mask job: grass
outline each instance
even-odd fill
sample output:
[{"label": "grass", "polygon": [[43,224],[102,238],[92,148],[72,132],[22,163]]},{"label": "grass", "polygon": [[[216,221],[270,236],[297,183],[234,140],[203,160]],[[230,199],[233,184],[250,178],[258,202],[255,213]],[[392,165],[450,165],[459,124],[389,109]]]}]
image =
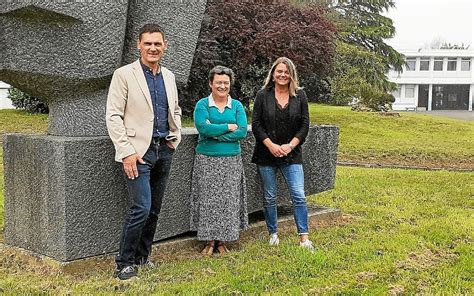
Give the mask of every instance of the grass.
[{"label": "grass", "polygon": [[47,115],[43,114],[32,114],[24,111],[9,109],[0,110],[0,135],[7,133],[31,133],[42,134],[46,133],[47,129]]},{"label": "grass", "polygon": [[[56,264],[7,248],[0,249],[0,293],[13,294],[75,293],[128,294],[205,294],[262,294],[424,294],[474,294],[474,260],[473,242],[474,224],[474,187],[472,172],[433,171],[337,167],[336,189],[309,197],[309,202],[341,209],[344,214],[342,218],[321,225],[310,235],[318,248],[318,253],[312,254],[298,248],[294,234],[283,233],[280,246],[272,249],[266,245],[266,235],[242,240],[238,249],[220,258],[205,258],[197,255],[195,250],[182,250],[171,254],[154,254],[154,259],[161,263],[160,268],[141,272],[140,279],[128,282],[120,282],[112,278],[113,259],[109,257],[88,261],[87,267],[78,273],[69,273]],[[339,160],[350,161],[445,166],[473,169],[474,128],[471,122],[404,113],[399,118],[383,117],[370,113],[352,113],[346,108],[311,104],[311,121],[320,124],[335,124],[340,126]],[[0,133],[17,131],[45,133],[46,117],[26,114],[22,112],[0,110]],[[3,179],[0,185],[0,228],[3,228]],[[0,162],[0,178],[3,178],[3,166]]]},{"label": "grass", "polygon": [[[377,113],[352,112],[348,107],[338,107],[316,104],[310,104],[310,119],[313,124],[337,125],[340,129],[340,142],[338,152],[338,160],[346,162],[371,163],[450,168],[474,169],[474,126],[472,122],[412,113],[400,113],[400,117],[390,117],[382,116]],[[45,115],[31,115],[25,112],[13,110],[0,110],[0,135],[7,132],[46,133],[47,119]],[[192,120],[186,118],[183,122],[183,126],[193,126]]]},{"label": "grass", "polygon": [[416,294],[474,294],[472,278],[474,274],[474,263],[472,234],[474,229],[472,211],[474,207],[472,173],[458,172],[338,167],[336,189],[309,198],[312,203],[340,208],[345,216],[327,225],[322,225],[310,236],[319,249],[314,255],[296,246],[296,238],[293,234],[283,233],[280,247],[272,248],[266,245],[266,234],[241,242],[241,249],[220,258],[207,258],[199,256],[194,250],[184,250],[171,254],[155,254],[153,258],[161,263],[160,268],[141,272],[140,279],[123,283],[111,278],[112,258],[105,260],[99,268],[92,262],[89,271],[74,274],[64,273],[59,267],[8,250],[0,254],[0,287],[10,293],[113,293],[136,294],[161,293],[207,294],[256,293],[287,294],[314,293],[345,294],[384,294],[393,293]]},{"label": "grass", "polygon": [[402,112],[399,117],[392,117],[382,116],[377,113],[357,113],[350,111],[349,107],[339,107],[310,104],[310,119],[312,123],[334,125],[340,126],[340,142],[338,152],[338,160],[347,162],[389,164],[449,168],[474,169],[474,126],[473,122],[419,114]]}]

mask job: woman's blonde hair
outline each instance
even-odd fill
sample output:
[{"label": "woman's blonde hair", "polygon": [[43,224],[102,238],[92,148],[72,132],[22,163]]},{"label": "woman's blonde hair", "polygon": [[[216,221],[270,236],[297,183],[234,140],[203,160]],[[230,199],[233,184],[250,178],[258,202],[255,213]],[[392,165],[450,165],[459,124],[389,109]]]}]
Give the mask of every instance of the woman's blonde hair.
[{"label": "woman's blonde hair", "polygon": [[296,95],[296,91],[300,88],[299,86],[298,77],[294,63],[288,58],[286,57],[279,57],[273,64],[264,82],[263,88],[266,89],[270,88],[274,85],[273,76],[276,67],[281,63],[285,64],[289,73],[290,78],[289,87],[289,93],[292,97]]}]

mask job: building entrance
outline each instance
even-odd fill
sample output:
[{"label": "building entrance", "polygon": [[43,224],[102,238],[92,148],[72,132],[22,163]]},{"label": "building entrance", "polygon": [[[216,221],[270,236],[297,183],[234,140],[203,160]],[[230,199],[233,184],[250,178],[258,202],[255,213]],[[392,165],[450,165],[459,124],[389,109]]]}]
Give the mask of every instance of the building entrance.
[{"label": "building entrance", "polygon": [[432,98],[432,110],[468,110],[469,96],[469,85],[433,85]]},{"label": "building entrance", "polygon": [[418,107],[422,107],[426,108],[425,110],[429,109],[428,108],[428,101],[429,89],[429,85],[419,85],[418,92]]}]

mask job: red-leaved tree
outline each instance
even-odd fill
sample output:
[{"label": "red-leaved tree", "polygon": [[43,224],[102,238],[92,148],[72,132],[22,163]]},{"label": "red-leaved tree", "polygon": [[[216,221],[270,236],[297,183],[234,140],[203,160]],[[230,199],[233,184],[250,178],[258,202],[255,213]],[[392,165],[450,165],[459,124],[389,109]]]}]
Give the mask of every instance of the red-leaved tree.
[{"label": "red-leaved tree", "polygon": [[239,99],[247,106],[261,87],[268,70],[275,59],[281,56],[285,56],[293,60],[297,68],[303,86],[310,90],[318,85],[304,85],[305,80],[316,84],[330,73],[334,50],[335,27],[324,15],[325,9],[314,5],[302,5],[296,6],[286,1],[257,0],[253,1],[220,0],[210,2],[207,7],[188,84],[182,93],[187,99],[183,104],[185,112],[189,114],[197,100],[209,94],[207,74],[212,67],[219,64],[232,68],[236,75],[236,82],[231,93],[233,97]]}]

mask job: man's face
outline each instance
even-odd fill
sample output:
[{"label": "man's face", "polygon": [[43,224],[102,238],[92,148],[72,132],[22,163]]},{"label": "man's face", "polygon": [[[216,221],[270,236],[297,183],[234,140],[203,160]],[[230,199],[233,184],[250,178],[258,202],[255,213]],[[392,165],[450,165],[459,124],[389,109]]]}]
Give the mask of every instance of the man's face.
[{"label": "man's face", "polygon": [[140,54],[142,63],[150,67],[151,67],[155,64],[159,63],[162,57],[167,46],[167,42],[163,38],[162,34],[158,32],[152,33],[143,33],[140,40],[137,43],[137,47],[140,51]]},{"label": "man's face", "polygon": [[228,95],[230,90],[230,78],[228,75],[224,74],[220,75],[218,74],[214,74],[214,77],[212,82],[208,82],[211,88],[213,97],[216,98],[227,98]]}]

